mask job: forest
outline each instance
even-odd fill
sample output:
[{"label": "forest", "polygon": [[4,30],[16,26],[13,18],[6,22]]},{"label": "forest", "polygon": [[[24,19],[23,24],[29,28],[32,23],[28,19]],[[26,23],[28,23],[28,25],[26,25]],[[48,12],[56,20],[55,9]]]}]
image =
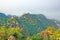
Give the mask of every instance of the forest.
[{"label": "forest", "polygon": [[60,40],[60,29],[57,29],[57,30],[51,27],[48,27],[47,29],[40,32],[36,34],[33,34],[31,37],[30,35],[25,37],[23,37],[25,36],[21,33],[23,29],[18,27],[14,27],[16,28],[12,27],[7,29],[5,26],[1,26],[0,29],[0,40]]},{"label": "forest", "polygon": [[0,40],[60,40],[60,27],[58,27],[56,22],[54,20],[48,19],[43,15],[42,14],[36,15],[38,14],[34,15],[36,14],[25,14],[20,17],[14,16],[7,16],[4,14],[0,14]]}]

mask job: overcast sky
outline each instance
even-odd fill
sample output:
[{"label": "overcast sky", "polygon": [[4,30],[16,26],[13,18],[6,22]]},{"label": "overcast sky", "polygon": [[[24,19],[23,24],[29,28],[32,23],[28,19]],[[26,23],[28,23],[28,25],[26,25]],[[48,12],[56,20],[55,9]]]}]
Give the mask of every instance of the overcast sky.
[{"label": "overcast sky", "polygon": [[21,16],[22,15],[25,13],[30,12],[32,14],[44,14],[46,17],[60,20],[60,0],[0,0],[0,12],[2,12],[6,14],[15,15]]}]

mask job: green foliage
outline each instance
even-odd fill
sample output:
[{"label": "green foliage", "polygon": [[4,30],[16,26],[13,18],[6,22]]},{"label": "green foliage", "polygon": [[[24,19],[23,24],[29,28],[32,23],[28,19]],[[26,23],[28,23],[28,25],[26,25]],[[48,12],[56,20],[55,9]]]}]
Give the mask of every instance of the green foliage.
[{"label": "green foliage", "polygon": [[18,27],[14,28],[8,28],[8,30],[5,26],[1,26],[3,27],[0,27],[0,38],[1,40],[4,39],[4,40],[8,38],[9,36],[14,35],[16,36],[16,40],[18,38],[22,38],[24,36],[20,33],[22,30],[22,29]]},{"label": "green foliage", "polygon": [[[60,40],[60,29],[56,29],[58,28],[56,24],[55,25],[54,21],[48,19],[43,15],[36,15],[30,14],[26,14],[20,17],[14,16],[13,16],[10,18],[0,18],[0,40],[7,40],[10,36],[14,36],[16,39],[17,40]],[[22,26],[22,28],[19,27]],[[25,35],[26,33],[26,37]],[[22,30],[23,30],[23,31],[22,32]],[[34,34],[35,34],[35,35],[34,36]]]},{"label": "green foliage", "polygon": [[1,40],[5,40],[6,38],[6,27],[5,26],[1,26],[0,29],[0,38]]},{"label": "green foliage", "polygon": [[41,36],[37,35],[33,35],[32,38],[32,40],[43,40],[43,38]]},{"label": "green foliage", "polygon": [[50,26],[48,26],[48,28],[39,33],[36,34],[31,36],[24,37],[22,33],[21,33],[23,29],[23,28],[18,27],[14,27],[6,28],[6,26],[1,26],[0,29],[0,40],[5,40],[9,38],[9,36],[13,35],[11,36],[13,36],[18,40],[60,40],[60,29],[57,29],[57,30]]}]

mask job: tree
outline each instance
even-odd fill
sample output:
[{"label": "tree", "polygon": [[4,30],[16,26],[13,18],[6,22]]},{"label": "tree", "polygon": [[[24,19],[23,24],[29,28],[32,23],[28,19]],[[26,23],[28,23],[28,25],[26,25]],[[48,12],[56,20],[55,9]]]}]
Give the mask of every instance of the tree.
[{"label": "tree", "polygon": [[27,36],[26,40],[31,40],[33,39],[29,36]]},{"label": "tree", "polygon": [[43,38],[41,36],[37,35],[33,35],[32,38],[32,40],[43,40]]},{"label": "tree", "polygon": [[42,39],[50,40],[50,36],[52,36],[54,34],[55,30],[53,27],[48,26],[48,28],[40,33],[39,35],[40,35],[44,38]]},{"label": "tree", "polygon": [[24,36],[20,33],[22,30],[22,28],[17,27],[13,28],[15,27],[11,28],[8,28],[7,33],[7,38],[12,35],[17,39],[19,39],[23,37]]},{"label": "tree", "polygon": [[1,26],[0,29],[0,40],[5,40],[6,38],[6,27],[5,26]]},{"label": "tree", "polygon": [[60,29],[59,29],[55,31],[54,35],[56,40],[60,40]]}]

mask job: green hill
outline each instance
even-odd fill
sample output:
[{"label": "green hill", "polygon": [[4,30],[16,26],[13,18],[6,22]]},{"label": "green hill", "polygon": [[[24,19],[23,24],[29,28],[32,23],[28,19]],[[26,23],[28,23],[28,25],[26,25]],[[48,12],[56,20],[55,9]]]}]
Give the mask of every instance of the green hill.
[{"label": "green hill", "polygon": [[[40,14],[31,14],[27,13],[29,14],[23,14],[25,15],[21,16],[19,20],[20,24],[24,29],[23,32],[24,30],[24,34],[28,35],[32,35],[42,31],[43,30],[44,30],[49,26],[56,28],[58,28],[55,22],[51,20],[46,18],[44,15]],[[26,34],[27,31],[28,34]]]},{"label": "green hill", "polygon": [[[4,18],[6,17],[1,18],[0,16],[0,26],[6,26],[7,28],[11,27],[15,27],[18,26],[22,28],[23,28],[23,29],[22,33],[26,36],[35,34],[41,32],[43,30],[44,30],[49,26],[53,27],[57,29],[58,27],[55,22],[50,19],[48,19],[42,14],[31,14],[27,13],[29,14],[25,14],[19,17],[15,16],[11,16],[10,18]],[[5,15],[4,14],[4,16],[5,16]]]}]

